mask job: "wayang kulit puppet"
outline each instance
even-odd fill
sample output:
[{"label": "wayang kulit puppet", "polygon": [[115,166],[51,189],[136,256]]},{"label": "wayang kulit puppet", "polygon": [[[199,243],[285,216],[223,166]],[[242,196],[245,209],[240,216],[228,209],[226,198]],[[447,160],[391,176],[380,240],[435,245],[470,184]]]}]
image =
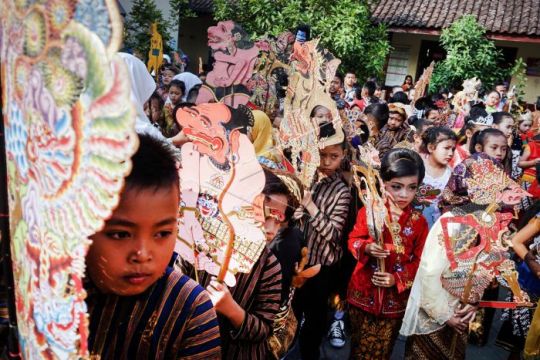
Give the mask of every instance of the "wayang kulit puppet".
[{"label": "wayang kulit puppet", "polygon": [[[530,306],[527,295],[520,289],[514,262],[510,259],[509,248],[510,233],[508,226],[513,217],[513,209],[527,193],[506,175],[501,166],[488,158],[479,156],[467,162],[462,175],[466,184],[470,202],[465,204],[461,202],[441,216],[432,228],[426,241],[419,270],[413,284],[401,332],[404,336],[432,334],[442,329],[455,312],[468,305],[484,307],[505,307]],[[484,292],[495,278],[513,292],[514,302],[487,302],[481,301]],[[458,339],[456,334],[451,342],[449,353],[455,354]],[[454,198],[447,194],[445,198],[450,199]],[[446,188],[444,194],[450,190]]]},{"label": "wayang kulit puppet", "polygon": [[248,88],[252,93],[250,101],[267,114],[270,118],[275,118],[279,109],[281,93],[284,93],[289,70],[289,60],[294,42],[295,38],[293,33],[286,31],[275,38],[268,36],[263,37],[256,42],[256,46],[261,50],[255,66],[255,71],[252,77],[248,82]]},{"label": "wayang kulit puppet", "polygon": [[[319,39],[303,42],[298,41],[294,43],[291,58],[289,78],[289,85],[284,105],[284,118],[280,124],[279,137],[278,141],[281,149],[290,149],[292,166],[303,185],[309,188],[320,162],[319,149],[332,145],[340,143],[344,140],[344,135],[341,125],[341,119],[334,100],[330,96],[329,91],[330,83],[334,76],[340,61],[327,51],[318,47]],[[326,115],[326,120],[320,120],[314,115],[317,110],[323,111]],[[328,135],[321,134],[321,128],[326,128]]]},{"label": "wayang kulit puppet", "polygon": [[206,80],[206,84],[201,87],[196,103],[201,104],[211,102],[222,102],[235,108],[241,104],[245,105],[251,97],[248,88],[248,82],[251,78],[257,58],[259,54],[259,49],[250,39],[248,34],[243,30],[241,26],[230,20],[220,22],[216,25],[208,28],[208,45],[212,51],[214,59],[213,70],[208,73]]},{"label": "wayang kulit puppet", "polygon": [[85,256],[91,240],[87,238],[99,230],[118,202],[124,176],[130,172],[130,158],[137,146],[137,138],[134,131],[135,113],[131,103],[129,77],[123,60],[115,54],[121,42],[122,32],[121,19],[114,1],[63,0],[32,2],[7,0],[0,3],[0,43],[2,104],[6,149],[9,210],[9,233],[2,233],[2,242],[10,238],[16,314],[20,356],[29,359],[62,359],[87,357],[88,323],[85,300],[86,294],[82,284],[85,272]]},{"label": "wayang kulit puppet", "polygon": [[203,270],[225,281],[228,286],[234,286],[236,281],[234,275],[238,272],[248,273],[259,257],[266,243],[262,227],[264,221],[263,206],[264,196],[260,194],[264,186],[265,176],[257,160],[253,146],[245,134],[247,126],[252,126],[253,119],[248,116],[252,113],[245,107],[234,109],[222,103],[212,103],[183,108],[177,111],[176,118],[191,142],[182,146],[181,190],[181,213],[179,231],[179,239],[176,250],[186,260],[193,264],[197,270]]}]

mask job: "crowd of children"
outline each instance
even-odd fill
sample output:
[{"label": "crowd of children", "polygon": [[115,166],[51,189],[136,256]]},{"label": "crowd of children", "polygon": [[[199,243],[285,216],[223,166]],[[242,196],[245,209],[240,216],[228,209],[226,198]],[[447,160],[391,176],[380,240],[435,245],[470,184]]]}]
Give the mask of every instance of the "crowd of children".
[{"label": "crowd of children", "polygon": [[[478,165],[495,173],[501,181],[487,184],[505,184],[497,193],[497,202],[503,209],[493,226],[509,226],[513,206],[519,206],[519,220],[510,225],[518,231],[512,240],[523,289],[534,304],[540,295],[539,215],[537,167],[540,161],[538,112],[523,111],[519,114],[501,111],[499,105],[505,94],[487,90],[485,100],[470,101],[460,128],[456,128],[452,102],[446,91],[410,105],[408,93],[414,85],[410,76],[386,103],[373,80],[358,88],[354,72],[347,73],[343,82],[338,75],[332,83],[332,96],[340,109],[360,109],[356,125],[365,132],[360,137],[346,136],[343,141],[320,149],[320,162],[312,186],[306,189],[284,165],[287,156],[276,152],[272,139],[274,120],[253,106],[254,126],[247,131],[265,170],[265,228],[267,245],[250,273],[236,273],[236,285],[230,288],[184,261],[173,250],[177,231],[178,193],[177,152],[173,147],[187,141],[174,117],[178,107],[191,107],[204,80],[165,64],[153,91],[137,101],[144,107],[148,120],[163,136],[143,133],[119,205],[100,232],[95,235],[87,257],[88,277],[86,285],[90,318],[90,354],[103,358],[261,359],[283,357],[296,343],[302,359],[318,359],[325,334],[338,347],[345,345],[346,327],[350,333],[352,359],[390,359],[399,332],[407,337],[405,359],[464,359],[468,332],[483,292],[472,301],[460,299],[443,287],[445,270],[449,265],[442,242],[442,221],[462,210],[478,193]],[[381,228],[373,229],[373,209],[357,205],[358,190],[350,172],[360,146],[373,147],[380,177],[379,187],[387,216]],[[519,316],[507,315],[513,353],[534,358],[540,356],[539,336],[540,314],[532,308],[522,308]],[[333,121],[331,112],[324,105],[312,108],[312,120],[322,124]],[[333,136],[327,130],[321,125],[321,136]],[[478,225],[489,230],[483,217]],[[133,86],[146,86],[137,83],[132,70]]]}]

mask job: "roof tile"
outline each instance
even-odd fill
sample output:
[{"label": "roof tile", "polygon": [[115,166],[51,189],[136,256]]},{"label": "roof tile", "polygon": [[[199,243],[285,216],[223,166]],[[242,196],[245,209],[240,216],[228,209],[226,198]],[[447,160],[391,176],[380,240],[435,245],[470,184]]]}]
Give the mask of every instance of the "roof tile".
[{"label": "roof tile", "polygon": [[540,36],[540,0],[492,0],[488,2],[473,0],[379,0],[372,9],[372,17],[375,22],[382,22],[391,27],[414,28],[422,28],[430,30],[438,30],[447,27],[464,14],[473,14],[488,33],[511,35],[519,35]]}]

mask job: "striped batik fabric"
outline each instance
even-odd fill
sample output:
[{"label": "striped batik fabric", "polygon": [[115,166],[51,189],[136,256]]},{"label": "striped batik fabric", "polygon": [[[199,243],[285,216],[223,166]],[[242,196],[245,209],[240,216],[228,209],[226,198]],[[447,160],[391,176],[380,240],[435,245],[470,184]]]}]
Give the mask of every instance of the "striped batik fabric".
[{"label": "striped batik fabric", "polygon": [[[223,359],[247,360],[260,359],[266,359],[269,355],[267,341],[272,334],[274,320],[279,310],[281,299],[282,280],[281,269],[279,262],[273,253],[266,246],[250,273],[236,273],[236,286],[229,288],[233,298],[247,314],[240,329],[234,329],[226,317],[218,314],[221,334]],[[213,277],[205,272],[199,271],[197,275],[202,286],[206,288]],[[188,276],[195,278],[193,267],[185,261],[180,260],[179,265]]]},{"label": "striped batik fabric", "polygon": [[144,293],[136,296],[122,296],[101,293],[91,284],[87,285],[89,295],[87,300],[90,322],[89,347],[91,358],[112,359],[221,359],[219,326],[215,311],[207,293],[195,282],[175,268],[168,267],[164,275]]},{"label": "striped batik fabric", "polygon": [[340,173],[336,172],[333,175],[316,182],[312,188],[312,199],[319,210],[315,216],[304,215],[304,232],[309,253],[308,266],[319,264],[326,266],[334,265],[342,256],[343,250],[342,232],[347,219],[351,197],[349,189],[347,185],[343,180]]}]

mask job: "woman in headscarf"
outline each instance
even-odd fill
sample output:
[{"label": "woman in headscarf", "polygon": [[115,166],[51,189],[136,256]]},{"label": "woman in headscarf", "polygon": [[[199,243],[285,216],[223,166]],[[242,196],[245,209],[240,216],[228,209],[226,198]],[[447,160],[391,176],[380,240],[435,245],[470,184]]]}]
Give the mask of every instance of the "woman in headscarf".
[{"label": "woman in headscarf", "polygon": [[272,124],[267,114],[260,110],[251,110],[254,117],[254,125],[249,133],[249,137],[254,146],[257,157],[261,156],[267,158],[271,160],[275,160],[275,157],[273,153],[274,143],[273,145],[272,130]]},{"label": "woman in headscarf", "polygon": [[147,133],[162,138],[164,137],[157,128],[153,126],[144,111],[144,105],[152,95],[156,88],[156,84],[154,80],[147,70],[146,66],[141,60],[130,54],[126,53],[119,53],[126,64],[130,75],[131,89],[131,100],[136,110],[136,123],[135,128],[137,133]]},{"label": "woman in headscarf", "polygon": [[198,94],[198,90],[202,84],[202,81],[195,75],[189,72],[182,72],[174,77],[173,80],[179,80],[183,82],[185,86],[185,91],[183,96],[181,100],[183,102],[195,103]]}]

